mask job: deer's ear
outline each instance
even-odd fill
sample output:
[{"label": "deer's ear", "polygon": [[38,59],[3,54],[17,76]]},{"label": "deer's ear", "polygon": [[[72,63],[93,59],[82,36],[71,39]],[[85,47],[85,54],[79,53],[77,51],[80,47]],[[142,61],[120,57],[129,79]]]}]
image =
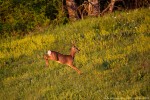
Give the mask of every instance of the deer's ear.
[{"label": "deer's ear", "polygon": [[72,46],[75,46],[75,41],[71,41]]}]

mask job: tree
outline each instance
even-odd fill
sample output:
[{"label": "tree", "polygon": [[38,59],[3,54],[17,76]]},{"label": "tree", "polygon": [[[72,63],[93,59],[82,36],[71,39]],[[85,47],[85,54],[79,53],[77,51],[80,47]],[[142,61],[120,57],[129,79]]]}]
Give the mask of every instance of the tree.
[{"label": "tree", "polygon": [[90,1],[89,6],[89,10],[88,15],[91,16],[97,16],[101,13],[100,12],[99,0],[88,0],[89,3]]},{"label": "tree", "polygon": [[76,12],[77,8],[76,4],[74,0],[66,0],[66,4],[69,16],[69,19],[74,21],[74,20],[78,19],[77,13]]},{"label": "tree", "polygon": [[125,3],[124,0],[111,0],[107,7],[102,11],[101,15],[104,15],[105,11],[106,13],[107,11],[111,13],[112,12],[113,12],[114,7],[118,7],[114,5],[116,4],[114,3],[118,2],[122,2],[124,5],[125,7]]}]

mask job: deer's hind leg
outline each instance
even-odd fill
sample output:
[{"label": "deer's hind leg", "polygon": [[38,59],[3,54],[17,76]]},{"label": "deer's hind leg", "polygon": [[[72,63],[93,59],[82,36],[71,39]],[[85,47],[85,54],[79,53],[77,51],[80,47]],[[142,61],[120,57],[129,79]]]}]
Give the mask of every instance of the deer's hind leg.
[{"label": "deer's hind leg", "polygon": [[45,63],[46,61],[46,66],[48,66],[49,65],[48,60],[48,55],[44,55]]}]

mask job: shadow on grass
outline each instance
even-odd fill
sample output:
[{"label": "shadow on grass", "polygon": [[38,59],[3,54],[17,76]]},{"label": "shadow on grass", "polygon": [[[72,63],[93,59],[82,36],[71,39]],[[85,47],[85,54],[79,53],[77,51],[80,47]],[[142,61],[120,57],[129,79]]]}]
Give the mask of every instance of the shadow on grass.
[{"label": "shadow on grass", "polygon": [[110,62],[106,61],[102,61],[104,62],[102,64],[98,64],[94,66],[96,70],[101,71],[109,70],[110,68]]}]

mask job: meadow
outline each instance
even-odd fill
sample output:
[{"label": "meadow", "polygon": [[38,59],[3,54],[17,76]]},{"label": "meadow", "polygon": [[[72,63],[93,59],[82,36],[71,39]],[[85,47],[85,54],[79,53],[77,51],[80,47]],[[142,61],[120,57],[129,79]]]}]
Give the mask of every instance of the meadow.
[{"label": "meadow", "polygon": [[[66,24],[67,25],[61,25],[54,28],[50,27],[44,30],[45,31],[34,32],[24,37],[9,37],[0,40],[0,100],[16,100],[20,99],[31,100],[35,99],[36,100],[92,100],[115,99],[150,99],[150,9],[136,9],[136,10],[121,12],[115,12],[111,14],[108,14],[103,17],[93,18],[89,18]],[[49,61],[49,66],[46,68],[45,63],[43,56],[48,50],[52,50],[57,51],[63,54],[69,54],[71,46],[71,41],[75,41],[76,45],[80,50],[80,52],[76,54],[74,64],[82,71],[82,75],[78,75],[75,71],[68,66],[57,63],[54,61]]]}]

